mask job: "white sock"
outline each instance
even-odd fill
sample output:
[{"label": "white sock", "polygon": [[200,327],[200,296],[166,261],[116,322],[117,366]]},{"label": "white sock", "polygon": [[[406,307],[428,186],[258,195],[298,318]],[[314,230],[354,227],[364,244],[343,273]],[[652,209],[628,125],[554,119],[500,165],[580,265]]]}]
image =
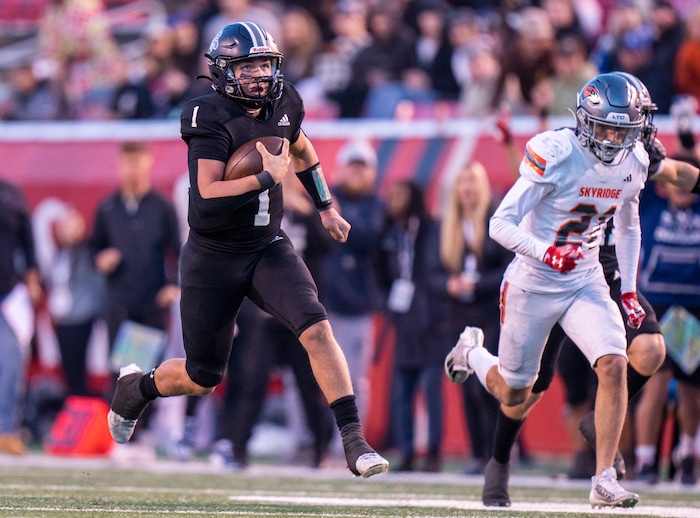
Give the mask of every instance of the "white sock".
[{"label": "white sock", "polygon": [[468,358],[468,362],[474,371],[481,384],[486,388],[488,388],[486,382],[486,376],[490,368],[498,364],[498,358],[490,353],[483,347],[475,347],[469,351]]},{"label": "white sock", "polygon": [[694,444],[695,438],[691,436],[684,434],[680,434],[679,437],[678,450],[678,454],[681,459],[688,457],[694,456]]},{"label": "white sock", "polygon": [[640,467],[646,464],[653,464],[655,460],[657,449],[656,445],[648,445],[640,444],[635,447],[635,451],[636,463],[638,467]]}]

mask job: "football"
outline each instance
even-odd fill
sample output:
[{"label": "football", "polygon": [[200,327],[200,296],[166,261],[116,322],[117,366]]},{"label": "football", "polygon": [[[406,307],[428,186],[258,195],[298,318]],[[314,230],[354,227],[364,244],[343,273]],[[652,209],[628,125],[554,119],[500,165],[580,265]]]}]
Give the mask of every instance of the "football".
[{"label": "football", "polygon": [[225,168],[224,176],[224,180],[230,180],[237,179],[256,174],[263,170],[262,158],[256,147],[256,142],[261,141],[270,153],[276,155],[280,153],[282,149],[284,141],[283,137],[271,136],[267,136],[250,140],[239,147],[229,159]]}]

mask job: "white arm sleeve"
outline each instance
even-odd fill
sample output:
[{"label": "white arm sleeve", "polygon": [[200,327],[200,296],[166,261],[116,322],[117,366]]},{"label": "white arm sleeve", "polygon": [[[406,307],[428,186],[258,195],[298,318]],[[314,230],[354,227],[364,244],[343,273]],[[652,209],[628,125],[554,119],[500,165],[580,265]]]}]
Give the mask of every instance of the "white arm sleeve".
[{"label": "white arm sleeve", "polygon": [[614,233],[616,252],[621,279],[621,293],[631,292],[636,293],[636,282],[641,243],[641,233],[639,211],[639,194],[622,206],[615,216]]},{"label": "white arm sleeve", "polygon": [[550,244],[540,241],[524,231],[518,226],[524,216],[544,198],[552,189],[551,184],[541,183],[535,183],[520,177],[508,192],[490,220],[489,231],[490,237],[506,248],[519,254],[536,259],[541,260]]}]

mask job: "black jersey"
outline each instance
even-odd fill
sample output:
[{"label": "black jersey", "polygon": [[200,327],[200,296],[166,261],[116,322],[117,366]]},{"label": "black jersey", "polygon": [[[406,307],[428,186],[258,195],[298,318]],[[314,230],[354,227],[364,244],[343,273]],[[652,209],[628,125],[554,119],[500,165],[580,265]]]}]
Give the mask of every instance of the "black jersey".
[{"label": "black jersey", "polygon": [[304,113],[303,102],[293,85],[286,83],[281,98],[263,108],[263,116],[256,118],[250,116],[240,104],[216,92],[196,98],[187,103],[181,114],[181,136],[188,145],[188,161],[190,185],[188,221],[191,229],[190,239],[206,247],[227,251],[250,251],[262,249],[278,235],[283,214],[282,186],[278,184],[268,190],[251,192],[238,196],[203,200],[198,190],[197,175],[197,163],[199,159],[210,159],[226,162],[236,149],[248,141],[265,136],[277,136],[287,138],[292,144],[299,138]]}]

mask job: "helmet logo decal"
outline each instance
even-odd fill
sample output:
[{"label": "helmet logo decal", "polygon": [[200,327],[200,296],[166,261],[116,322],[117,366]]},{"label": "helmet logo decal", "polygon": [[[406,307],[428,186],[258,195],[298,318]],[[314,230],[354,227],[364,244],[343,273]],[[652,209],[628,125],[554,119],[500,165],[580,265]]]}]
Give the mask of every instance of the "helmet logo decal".
[{"label": "helmet logo decal", "polygon": [[624,113],[619,113],[613,112],[608,115],[608,120],[614,121],[629,122],[629,118],[628,114]]},{"label": "helmet logo decal", "polygon": [[267,46],[257,46],[251,48],[250,51],[251,55],[253,53],[261,53],[270,52],[272,51],[271,47]]},{"label": "helmet logo decal", "polygon": [[210,53],[218,48],[219,44],[219,40],[222,35],[223,31],[221,29],[216,35],[210,43],[209,52]]},{"label": "helmet logo decal", "polygon": [[594,104],[598,104],[601,102],[598,90],[595,86],[588,84],[590,85],[586,85],[582,93],[582,99],[590,102]]}]

